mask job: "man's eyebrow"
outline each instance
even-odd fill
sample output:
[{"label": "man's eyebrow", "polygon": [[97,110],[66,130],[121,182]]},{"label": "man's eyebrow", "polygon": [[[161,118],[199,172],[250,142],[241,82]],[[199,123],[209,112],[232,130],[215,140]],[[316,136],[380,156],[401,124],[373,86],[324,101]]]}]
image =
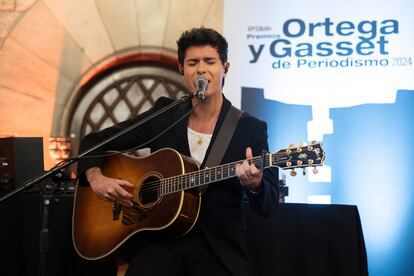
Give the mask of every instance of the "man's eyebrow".
[{"label": "man's eyebrow", "polygon": [[208,60],[206,61],[212,60],[216,60],[219,58],[208,56],[204,57],[201,58],[199,57],[194,57],[186,59],[185,62],[197,62],[201,60]]},{"label": "man's eyebrow", "polygon": [[189,58],[185,60],[186,62],[191,61],[198,61],[201,59],[197,57],[191,57],[193,58]]}]

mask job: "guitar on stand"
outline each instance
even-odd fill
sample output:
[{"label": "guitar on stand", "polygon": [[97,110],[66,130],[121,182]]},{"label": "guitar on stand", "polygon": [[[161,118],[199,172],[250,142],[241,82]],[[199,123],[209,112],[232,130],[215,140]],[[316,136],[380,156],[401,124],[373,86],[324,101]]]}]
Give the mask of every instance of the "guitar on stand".
[{"label": "guitar on stand", "polygon": [[[133,192],[133,207],[124,207],[117,203],[112,203],[99,199],[89,186],[77,185],[75,193],[73,220],[73,238],[75,249],[81,257],[91,260],[100,259],[112,253],[133,236],[143,231],[158,231],[179,236],[185,234],[190,231],[196,222],[200,209],[202,196],[189,192],[190,189],[237,176],[235,166],[243,160],[200,170],[198,164],[191,158],[180,154],[175,149],[166,148],[157,151],[146,157],[140,158],[122,154],[106,158],[103,169],[103,174],[109,177],[126,180],[135,185]],[[306,146],[283,149],[275,153],[267,153],[261,156],[255,157],[249,160],[258,167],[263,163],[263,168],[278,167],[282,169],[291,169],[291,175],[296,174],[294,169],[299,168],[314,167],[314,173],[318,172],[315,167],[323,165],[325,154],[320,143],[315,143]]]}]

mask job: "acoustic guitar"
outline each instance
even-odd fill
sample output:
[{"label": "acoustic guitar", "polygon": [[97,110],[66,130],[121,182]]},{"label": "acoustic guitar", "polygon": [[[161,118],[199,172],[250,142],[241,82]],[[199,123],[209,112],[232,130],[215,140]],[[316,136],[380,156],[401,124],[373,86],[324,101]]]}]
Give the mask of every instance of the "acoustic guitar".
[{"label": "acoustic guitar", "polygon": [[[196,222],[199,213],[202,195],[193,192],[194,188],[236,176],[235,167],[240,161],[200,170],[198,164],[192,159],[179,153],[175,149],[166,148],[157,151],[146,157],[140,158],[122,154],[106,158],[103,169],[103,174],[109,177],[126,180],[135,185],[133,192],[133,207],[126,207],[99,199],[89,186],[77,185],[75,193],[72,230],[74,246],[80,256],[89,260],[99,259],[111,254],[135,234],[148,230],[165,232],[175,235],[183,235],[190,231]],[[262,164],[263,168],[276,167],[284,169],[290,169],[321,166],[325,157],[321,144],[315,144],[306,146],[284,149],[272,154],[267,152],[262,160],[261,156],[255,157],[250,160],[258,167]]]}]

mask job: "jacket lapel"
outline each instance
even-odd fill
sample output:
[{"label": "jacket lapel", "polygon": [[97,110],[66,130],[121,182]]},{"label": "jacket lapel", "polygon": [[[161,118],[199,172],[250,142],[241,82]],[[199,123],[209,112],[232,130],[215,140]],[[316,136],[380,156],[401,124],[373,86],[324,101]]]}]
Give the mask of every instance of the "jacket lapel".
[{"label": "jacket lapel", "polygon": [[[187,133],[187,129],[189,117],[188,115],[187,117],[183,119],[176,125],[174,129],[177,140],[178,151],[183,154],[187,156],[191,156],[190,152],[188,138]],[[177,112],[175,114],[175,121],[180,119],[183,116],[192,108],[192,104],[190,100],[186,103],[181,105],[177,108]]]}]

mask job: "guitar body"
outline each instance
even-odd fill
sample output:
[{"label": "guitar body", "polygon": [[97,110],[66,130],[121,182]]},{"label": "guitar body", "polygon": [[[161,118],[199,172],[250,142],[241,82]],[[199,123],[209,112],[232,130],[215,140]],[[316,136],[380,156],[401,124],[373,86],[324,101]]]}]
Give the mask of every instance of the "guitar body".
[{"label": "guitar body", "polygon": [[135,185],[133,193],[134,206],[129,208],[122,207],[116,204],[99,199],[89,186],[77,185],[75,193],[73,216],[73,240],[75,248],[80,256],[86,259],[98,259],[106,256],[113,252],[132,236],[139,232],[147,230],[160,230],[169,234],[178,235],[183,235],[192,229],[197,219],[201,203],[201,197],[186,191],[182,191],[171,193],[164,193],[160,188],[160,180],[198,170],[199,168],[195,161],[190,158],[181,155],[175,150],[167,148],[158,151],[147,157],[141,158],[132,157],[127,155],[117,155],[106,159],[103,170],[105,176],[126,180]]}]

